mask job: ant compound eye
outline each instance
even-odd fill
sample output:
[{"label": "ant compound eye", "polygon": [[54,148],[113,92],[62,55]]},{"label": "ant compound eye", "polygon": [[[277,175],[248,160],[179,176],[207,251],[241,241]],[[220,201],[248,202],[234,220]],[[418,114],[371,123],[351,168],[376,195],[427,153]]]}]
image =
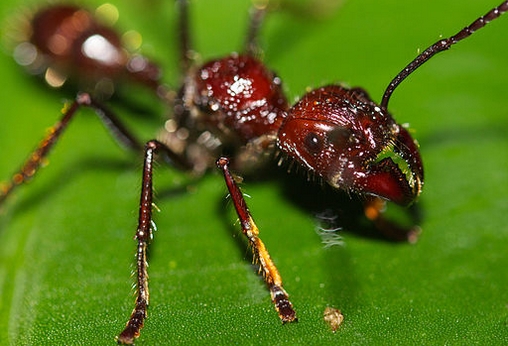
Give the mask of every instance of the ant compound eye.
[{"label": "ant compound eye", "polygon": [[323,146],[323,141],[319,136],[319,135],[314,132],[309,132],[306,136],[304,140],[304,143],[306,148],[308,152],[312,154],[316,154],[322,150]]}]

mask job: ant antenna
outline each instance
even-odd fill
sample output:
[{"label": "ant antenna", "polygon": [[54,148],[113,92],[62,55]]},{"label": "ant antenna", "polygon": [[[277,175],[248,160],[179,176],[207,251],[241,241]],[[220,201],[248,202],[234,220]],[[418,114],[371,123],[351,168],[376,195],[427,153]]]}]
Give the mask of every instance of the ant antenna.
[{"label": "ant antenna", "polygon": [[491,10],[485,15],[477,19],[468,26],[461,30],[456,34],[448,38],[439,40],[424,51],[411,62],[392,80],[386,89],[380,106],[387,110],[388,103],[392,93],[398,86],[405,79],[423,64],[439,52],[449,49],[451,46],[468,37],[478,30],[482,28],[492,21],[496,19],[508,10],[508,1],[505,1],[497,7]]},{"label": "ant antenna", "polygon": [[181,65],[182,71],[187,72],[191,64],[192,57],[192,53],[191,40],[189,32],[189,11],[188,9],[189,5],[188,0],[178,0],[179,14],[179,20],[178,25],[179,35],[180,49],[181,57],[180,55]]}]

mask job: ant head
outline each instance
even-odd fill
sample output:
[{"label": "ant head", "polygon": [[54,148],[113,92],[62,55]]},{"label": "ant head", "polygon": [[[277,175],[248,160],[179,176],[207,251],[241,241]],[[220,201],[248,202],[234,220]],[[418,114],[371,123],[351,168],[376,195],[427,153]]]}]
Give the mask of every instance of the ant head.
[{"label": "ant head", "polygon": [[403,205],[410,204],[420,193],[423,181],[423,170],[417,146],[406,129],[395,122],[389,113],[372,101],[364,90],[357,88],[349,89],[336,85],[330,85],[309,92],[291,108],[278,133],[278,145],[281,151],[298,162],[310,171],[324,178],[331,186],[360,193],[365,193],[379,196]]}]

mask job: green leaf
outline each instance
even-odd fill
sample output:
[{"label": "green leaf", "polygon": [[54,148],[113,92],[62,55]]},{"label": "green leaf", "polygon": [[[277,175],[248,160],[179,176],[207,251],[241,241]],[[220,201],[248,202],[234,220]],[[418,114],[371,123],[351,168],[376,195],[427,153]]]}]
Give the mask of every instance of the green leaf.
[{"label": "green leaf", "polygon": [[[270,302],[269,293],[250,264],[251,258],[225,196],[227,191],[217,171],[187,187],[185,175],[160,164],[155,181],[158,196],[157,230],[150,251],[151,306],[139,344],[321,344],[332,342],[347,344],[506,344],[508,340],[508,223],[508,111],[506,93],[508,86],[508,15],[428,62],[395,91],[389,108],[400,123],[408,122],[420,145],[425,167],[425,187],[420,200],[422,236],[416,245],[396,244],[355,233],[352,228],[342,234],[346,245],[325,249],[314,229],[315,218],[303,204],[312,205],[320,201],[294,201],[281,180],[244,181],[243,187],[262,236],[280,270],[299,317],[299,323],[282,326]],[[120,150],[91,112],[85,111],[72,123],[50,157],[50,162],[31,183],[18,189],[0,210],[0,344],[113,344],[134,306],[132,293],[136,219],[142,158]],[[418,2],[351,0],[320,20],[281,11],[269,15],[261,37],[266,63],[280,75],[291,99],[303,94],[305,88],[338,81],[365,87],[377,101],[388,83],[420,51],[443,36],[451,35],[498,3],[448,0]],[[0,179],[8,179],[59,116],[63,98],[73,96],[50,89],[26,73],[5,53],[0,55],[1,76]],[[163,65],[167,83],[178,83],[174,5],[163,1],[114,2],[122,13],[118,25],[122,30],[135,29],[144,35],[144,50]],[[246,28],[248,1],[217,1],[192,0],[192,23],[195,47],[206,59],[240,49]],[[164,121],[151,113],[164,110],[147,94],[138,100],[149,107],[146,115],[117,100],[112,106],[143,139],[151,139]],[[341,309],[346,319],[336,333],[331,332],[321,317],[326,305]],[[4,21],[24,7],[12,0],[1,2],[0,15]]]}]

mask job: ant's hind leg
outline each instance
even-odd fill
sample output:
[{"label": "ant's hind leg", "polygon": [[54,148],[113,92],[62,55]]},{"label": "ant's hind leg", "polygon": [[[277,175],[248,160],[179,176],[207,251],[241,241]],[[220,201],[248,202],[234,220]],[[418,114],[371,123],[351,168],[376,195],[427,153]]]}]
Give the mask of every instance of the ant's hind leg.
[{"label": "ant's hind leg", "polygon": [[49,129],[48,133],[39,144],[19,170],[11,177],[10,181],[3,183],[0,187],[0,204],[10,195],[15,188],[31,179],[39,170],[41,166],[46,160],[51,150],[58,141],[68,125],[78,112],[79,108],[84,107],[92,108],[112,135],[122,146],[135,151],[142,151],[142,146],[138,140],[128,131],[114,114],[106,108],[93,100],[88,93],[79,93],[72,104],[64,108],[61,119]]}]

